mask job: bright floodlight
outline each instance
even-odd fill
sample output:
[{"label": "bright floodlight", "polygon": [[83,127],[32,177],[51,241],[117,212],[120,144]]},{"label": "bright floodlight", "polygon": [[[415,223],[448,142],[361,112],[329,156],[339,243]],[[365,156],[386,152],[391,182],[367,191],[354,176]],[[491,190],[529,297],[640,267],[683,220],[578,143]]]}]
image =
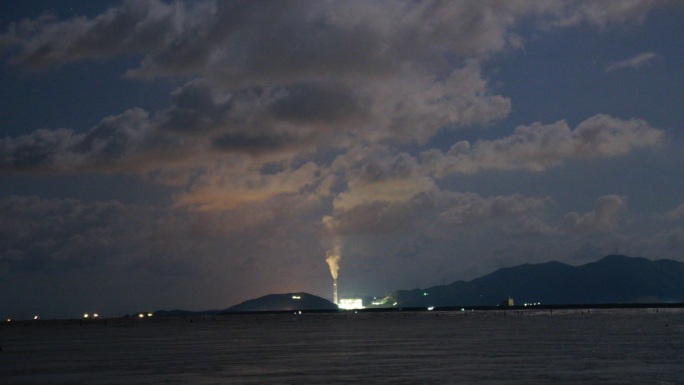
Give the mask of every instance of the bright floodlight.
[{"label": "bright floodlight", "polygon": [[38,314],[37,316],[36,314],[33,319],[36,320],[40,319],[39,318]]},{"label": "bright floodlight", "polygon": [[341,298],[343,299],[339,299],[338,306],[341,309],[345,309],[349,310],[356,309],[363,309],[363,300],[360,298]]},{"label": "bright floodlight", "polygon": [[99,314],[98,313],[94,313],[93,316],[93,318],[98,318],[99,316]]},{"label": "bright floodlight", "polygon": [[144,316],[143,312],[142,314],[141,312],[138,316],[140,317],[138,318],[143,318]]}]

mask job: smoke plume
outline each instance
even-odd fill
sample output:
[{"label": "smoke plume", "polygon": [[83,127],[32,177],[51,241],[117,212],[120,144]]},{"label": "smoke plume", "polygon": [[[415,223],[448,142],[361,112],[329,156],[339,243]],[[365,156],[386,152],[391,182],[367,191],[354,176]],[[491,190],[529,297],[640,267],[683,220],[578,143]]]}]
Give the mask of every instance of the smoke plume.
[{"label": "smoke plume", "polygon": [[339,266],[340,255],[339,251],[339,247],[336,247],[332,250],[328,250],[326,253],[326,262],[328,263],[332,277],[336,280],[338,276]]}]

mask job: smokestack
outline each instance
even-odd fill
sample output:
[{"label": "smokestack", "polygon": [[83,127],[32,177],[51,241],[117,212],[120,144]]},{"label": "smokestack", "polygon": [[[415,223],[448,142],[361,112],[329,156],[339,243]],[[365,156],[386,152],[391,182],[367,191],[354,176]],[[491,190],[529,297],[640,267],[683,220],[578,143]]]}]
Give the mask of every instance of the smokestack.
[{"label": "smokestack", "polygon": [[334,288],[333,299],[333,303],[336,305],[338,305],[338,292],[337,279],[334,279]]},{"label": "smokestack", "polygon": [[333,303],[338,304],[338,299],[337,280],[339,268],[339,262],[340,258],[339,253],[339,247],[335,247],[334,250],[327,251],[327,255],[326,262],[328,263],[332,277],[333,277],[334,283]]}]

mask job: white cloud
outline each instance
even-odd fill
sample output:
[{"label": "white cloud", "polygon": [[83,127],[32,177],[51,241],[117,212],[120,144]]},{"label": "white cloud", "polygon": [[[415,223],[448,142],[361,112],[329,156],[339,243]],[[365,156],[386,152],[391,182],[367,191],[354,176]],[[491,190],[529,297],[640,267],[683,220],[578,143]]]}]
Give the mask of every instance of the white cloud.
[{"label": "white cloud", "polygon": [[667,247],[671,250],[677,252],[681,252],[684,248],[684,228],[677,228],[670,231],[665,235],[665,239]]},{"label": "white cloud", "polygon": [[684,203],[681,204],[675,208],[665,213],[666,218],[675,220],[684,218]]},{"label": "white cloud", "polygon": [[423,164],[439,178],[454,173],[469,174],[488,169],[508,170],[523,169],[534,171],[542,171],[571,159],[586,159],[617,156],[624,155],[635,149],[660,144],[664,134],[662,131],[651,127],[647,122],[637,119],[623,120],[604,115],[598,115],[581,122],[573,131],[564,120],[548,125],[537,123],[530,126],[518,126],[511,136],[491,141],[481,140],[471,144],[466,141],[456,142],[447,153],[436,150],[425,151],[422,155]]},{"label": "white cloud", "polygon": [[[402,2],[382,3],[356,2],[332,3],[320,2],[259,4],[238,2],[165,3],[157,0],[127,1],[93,18],[79,17],[60,21],[48,16],[11,24],[2,38],[16,65],[38,69],[58,63],[142,53],[143,60],[128,75],[149,78],[164,76],[196,77],[172,93],[172,106],[153,115],[137,108],[106,118],[85,134],[64,129],[39,131],[19,137],[0,139],[0,167],[6,171],[75,172],[83,171],[149,173],[177,176],[185,169],[212,169],[215,162],[228,163],[236,153],[249,155],[251,162],[285,161],[330,148],[393,142],[425,144],[442,130],[476,125],[483,126],[509,115],[511,100],[493,92],[478,63],[485,57],[506,48],[507,41],[521,40],[515,29],[518,18],[535,15],[556,20],[633,20],[646,13],[656,3],[635,1],[625,5],[557,2]],[[511,137],[494,141],[458,142],[447,155],[433,150],[423,153],[438,177],[454,172],[471,173],[484,169],[518,169],[542,170],[571,158],[614,156],[659,141],[661,133],[639,120],[622,121],[598,114],[571,131],[564,122],[518,128]],[[395,186],[409,195],[416,192],[405,186]]]},{"label": "white cloud", "polygon": [[605,233],[616,232],[619,228],[621,215],[626,209],[626,197],[614,195],[607,195],[599,198],[596,203],[594,210],[583,214],[572,212],[565,215],[559,229],[566,232],[584,234]]},{"label": "white cloud", "polygon": [[13,54],[15,62],[34,68],[72,61],[143,52],[144,56],[139,68],[130,71],[129,75],[145,77],[207,74],[232,84],[257,84],[327,77],[331,71],[349,76],[365,73],[385,74],[417,60],[422,65],[439,58],[439,53],[448,52],[463,57],[482,57],[506,47],[519,18],[538,16],[550,26],[572,26],[584,22],[601,27],[616,22],[640,21],[653,8],[668,2],[649,0],[610,2],[579,1],[571,2],[556,0],[541,2],[512,1],[508,2],[430,1],[417,3],[408,1],[382,2],[349,1],[342,3],[312,2],[261,3],[226,1],[173,2],[167,3],[157,0],[129,0],[92,18],[78,17],[62,21],[44,17],[11,24],[1,40],[20,49]]},{"label": "white cloud", "polygon": [[648,13],[654,7],[677,3],[667,0],[641,0],[619,1],[596,1],[587,0],[574,2],[560,1],[554,1],[542,2],[541,7],[545,7],[549,12],[554,13],[558,17],[549,24],[560,27],[569,27],[584,23],[590,24],[599,28],[604,28],[611,24],[623,23],[631,21],[637,22],[641,22]]},{"label": "white cloud", "polygon": [[645,52],[630,58],[620,61],[611,64],[607,67],[606,72],[610,72],[618,69],[627,68],[637,69],[642,67],[652,60],[658,56],[652,52]]}]

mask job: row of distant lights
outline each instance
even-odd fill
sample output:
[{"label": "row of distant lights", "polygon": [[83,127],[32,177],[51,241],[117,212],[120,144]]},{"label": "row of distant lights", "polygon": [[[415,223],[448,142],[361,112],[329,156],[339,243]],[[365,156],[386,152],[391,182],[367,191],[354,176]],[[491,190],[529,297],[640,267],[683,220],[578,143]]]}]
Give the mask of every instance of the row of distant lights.
[{"label": "row of distant lights", "polygon": [[[89,314],[91,313],[84,313],[83,316],[84,319],[95,319],[99,318],[99,314],[97,313]],[[149,318],[153,317],[153,313],[139,313],[137,317],[142,318],[148,317]],[[33,316],[33,320],[38,320],[41,318],[37,315]],[[13,319],[9,318],[6,319],[7,323],[11,323]]]},{"label": "row of distant lights", "polygon": [[[90,318],[95,319],[99,318],[99,314],[97,313],[93,313],[92,315],[88,313],[84,313],[83,316],[84,319],[88,319]],[[33,318],[33,320],[38,320],[41,318],[37,315],[36,314]],[[6,319],[7,323],[13,322],[11,318],[8,318]]]},{"label": "row of distant lights", "polygon": [[[40,319],[38,315],[35,315],[33,318],[33,320],[38,320]],[[12,318],[7,318],[6,321],[7,323],[11,323],[12,322]]]},{"label": "row of distant lights", "polygon": [[534,303],[524,303],[524,306],[538,306],[542,304],[540,302],[536,302]]}]

